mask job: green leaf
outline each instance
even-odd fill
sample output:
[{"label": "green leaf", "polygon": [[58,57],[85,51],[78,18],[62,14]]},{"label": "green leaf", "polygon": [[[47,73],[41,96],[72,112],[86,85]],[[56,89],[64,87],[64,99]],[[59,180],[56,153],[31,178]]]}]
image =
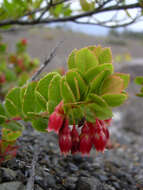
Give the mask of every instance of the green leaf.
[{"label": "green leaf", "polygon": [[72,91],[65,78],[64,76],[61,81],[61,86],[60,84],[61,90],[61,95],[64,101],[64,103],[72,103],[76,101],[75,98],[75,97]]},{"label": "green leaf", "polygon": [[23,102],[23,110],[24,114],[28,115],[28,112],[35,112],[36,110],[37,104],[36,106],[35,90],[37,83],[36,81],[30,83],[29,84],[26,89],[24,93]]},{"label": "green leaf", "polygon": [[68,63],[68,69],[71,69],[76,68],[75,57],[75,55],[77,51],[77,49],[74,49],[71,53],[68,58],[67,65]]},{"label": "green leaf", "polygon": [[90,11],[94,9],[95,3],[94,2],[90,2],[90,3],[86,1],[88,0],[80,0],[80,4],[83,10],[86,11]]},{"label": "green leaf", "polygon": [[84,113],[82,108],[81,110],[81,106],[77,106],[79,107],[73,108],[71,109],[69,113],[70,124],[72,125],[75,121],[75,124],[79,124],[77,123],[84,117]]},{"label": "green leaf", "polygon": [[42,111],[46,111],[47,107],[47,103],[44,97],[37,91],[35,91],[36,101],[39,105]]},{"label": "green leaf", "polygon": [[93,123],[96,121],[95,115],[95,111],[94,113],[90,108],[91,107],[85,106],[84,105],[83,110],[84,114],[87,121]]},{"label": "green leaf", "polygon": [[66,81],[67,81],[73,93],[76,98],[77,101],[81,99],[82,100],[85,96],[87,92],[87,86],[84,80],[80,74],[75,70],[69,70],[71,71],[67,72],[65,78],[66,76]]},{"label": "green leaf", "polygon": [[99,57],[99,63],[102,64],[108,63],[112,63],[112,54],[110,48],[104,48],[100,54]]},{"label": "green leaf", "polygon": [[4,106],[1,102],[0,104],[0,124],[4,123],[7,118],[6,113],[4,107]]},{"label": "green leaf", "polygon": [[51,81],[55,75],[60,75],[56,72],[52,72],[50,73],[49,73],[44,77],[41,79],[40,80],[37,85],[36,91],[38,91],[45,100],[46,101],[48,101],[48,95],[49,85]]},{"label": "green leaf", "polygon": [[50,81],[48,93],[48,101],[49,99],[48,104],[48,109],[49,113],[52,113],[57,105],[59,104],[62,98],[61,99],[60,86],[61,76],[59,75],[55,75],[51,81]]},{"label": "green leaf", "polygon": [[101,97],[106,101],[109,106],[114,107],[119,106],[124,103],[124,102],[127,98],[127,95],[123,94],[106,94]]},{"label": "green leaf", "polygon": [[140,93],[136,94],[136,96],[141,97],[143,97],[143,93]]},{"label": "green leaf", "polygon": [[130,80],[130,75],[129,74],[121,73],[115,73],[114,76],[119,76],[122,80],[123,78],[124,84],[124,89],[127,88]]},{"label": "green leaf", "polygon": [[3,140],[10,141],[14,141],[22,135],[22,132],[24,128],[22,125],[15,121],[11,121],[11,122],[3,124],[2,135]]},{"label": "green leaf", "polygon": [[86,106],[94,113],[95,113],[95,117],[102,120],[108,119],[112,117],[112,111],[108,105],[103,98],[100,97],[94,94],[89,94],[88,100],[92,103],[90,103]]},{"label": "green leaf", "polygon": [[48,127],[48,119],[40,118],[37,119],[32,121],[32,126],[38,131],[42,132],[46,132],[46,128]]},{"label": "green leaf", "polygon": [[20,97],[20,88],[18,87],[16,88],[14,88],[7,94],[5,102],[5,106],[8,112],[11,116],[16,116],[21,114],[21,109],[22,109]]},{"label": "green leaf", "polygon": [[112,75],[110,76],[106,79],[105,80],[101,88],[101,95],[106,94],[117,94],[121,93],[124,88],[124,82],[122,78],[121,80],[121,78],[117,76]]},{"label": "green leaf", "polygon": [[28,73],[24,72],[19,76],[18,83],[19,84],[17,85],[22,86],[25,84],[26,84],[26,83],[29,78],[29,77]]},{"label": "green leaf", "polygon": [[105,79],[111,74],[110,71],[111,70],[105,70],[103,71],[96,76],[91,83],[90,87],[91,85],[90,92],[98,94],[100,93],[100,89]]},{"label": "green leaf", "polygon": [[143,85],[143,76],[137,76],[134,81],[135,83],[139,85]]},{"label": "green leaf", "polygon": [[93,53],[93,52],[88,49],[89,48],[84,48],[82,49],[77,51],[75,57],[76,68],[81,72],[85,73],[87,70],[94,66],[98,65],[98,61],[96,57]]},{"label": "green leaf", "polygon": [[92,81],[98,74],[104,70],[109,70],[111,75],[113,72],[113,65],[109,63],[106,64],[100,65],[98,65],[93,67],[88,70],[85,74],[85,79],[88,83]]}]

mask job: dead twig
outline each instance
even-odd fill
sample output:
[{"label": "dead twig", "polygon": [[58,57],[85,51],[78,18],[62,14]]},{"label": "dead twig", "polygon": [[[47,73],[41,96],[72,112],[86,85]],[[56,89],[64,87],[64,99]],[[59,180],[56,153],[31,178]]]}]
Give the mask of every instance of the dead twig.
[{"label": "dead twig", "polygon": [[27,183],[26,190],[34,190],[34,184],[35,170],[36,164],[38,160],[38,156],[40,152],[39,150],[39,146],[36,144],[34,152],[33,160],[32,161],[32,165],[31,169],[30,176]]},{"label": "dead twig", "polygon": [[28,82],[34,81],[43,71],[46,67],[51,61],[54,56],[57,49],[61,44],[62,42],[63,44],[63,40],[59,42],[56,46],[51,52],[49,56],[45,61],[40,67],[38,70],[31,78]]}]

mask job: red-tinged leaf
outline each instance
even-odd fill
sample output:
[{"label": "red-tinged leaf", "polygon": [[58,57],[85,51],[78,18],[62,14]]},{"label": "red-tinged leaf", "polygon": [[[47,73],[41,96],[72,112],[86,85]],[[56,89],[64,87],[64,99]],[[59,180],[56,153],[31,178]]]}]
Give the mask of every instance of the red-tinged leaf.
[{"label": "red-tinged leaf", "polygon": [[71,53],[68,58],[67,65],[68,63],[68,68],[69,70],[75,68],[76,68],[75,57],[75,55],[77,51],[77,49],[74,49]]},{"label": "red-tinged leaf", "polygon": [[114,76],[119,76],[122,80],[123,78],[124,84],[124,89],[127,88],[130,81],[130,75],[125,73],[115,73]]},{"label": "red-tinged leaf", "polygon": [[101,95],[106,94],[110,94],[108,93],[113,94],[117,94],[121,93],[124,88],[124,83],[123,79],[119,78],[121,77],[115,76],[111,75],[113,76],[109,76],[104,82],[100,90],[100,93]]}]

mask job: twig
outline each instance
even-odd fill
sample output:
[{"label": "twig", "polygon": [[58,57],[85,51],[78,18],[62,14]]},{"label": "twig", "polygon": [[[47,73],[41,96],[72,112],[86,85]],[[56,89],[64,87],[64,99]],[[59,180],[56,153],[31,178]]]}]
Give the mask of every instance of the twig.
[{"label": "twig", "polygon": [[26,190],[34,190],[34,184],[35,170],[36,164],[38,160],[38,156],[40,152],[39,150],[39,146],[36,144],[33,158],[32,162],[32,166],[30,176],[27,183]]},{"label": "twig", "polygon": [[28,82],[34,81],[42,72],[50,62],[54,56],[57,49],[61,44],[62,42],[63,44],[63,40],[59,42],[56,46],[51,52],[48,58],[48,60],[47,58],[43,64],[42,64],[38,70],[31,78]]},{"label": "twig", "polygon": [[131,9],[140,8],[141,10],[141,7],[139,3],[133,3],[135,4],[121,5],[119,6],[115,5],[111,6],[103,7],[100,6],[95,9],[91,11],[83,12],[84,13],[69,16],[57,18],[51,18],[47,19],[46,17],[46,19],[36,20],[28,21],[30,20],[4,20],[0,22],[0,26],[11,25],[29,25],[44,24],[57,23],[61,22],[65,22],[72,21],[72,22],[78,19],[98,14],[105,12],[119,11],[122,10]]}]

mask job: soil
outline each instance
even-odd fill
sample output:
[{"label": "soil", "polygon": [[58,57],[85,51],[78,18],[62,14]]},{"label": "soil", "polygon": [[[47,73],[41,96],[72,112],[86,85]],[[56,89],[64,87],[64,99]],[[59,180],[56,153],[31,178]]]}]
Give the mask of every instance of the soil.
[{"label": "soil", "polygon": [[[142,115],[143,105],[143,99],[135,97],[135,93],[137,93],[138,87],[133,82],[133,78],[131,78],[131,83],[128,89],[130,96],[129,100],[124,105],[119,108],[114,110],[114,116],[112,126],[109,127],[111,138],[115,145],[114,149],[105,151],[104,154],[98,153],[93,149],[89,157],[84,157],[79,154],[73,156],[69,155],[65,157],[61,155],[58,145],[58,137],[53,133],[46,134],[35,131],[28,125],[22,137],[20,137],[17,143],[20,148],[19,149],[16,158],[2,164],[0,168],[0,190],[83,190],[143,190],[143,142],[142,138],[143,132],[143,119]],[[58,50],[55,57],[48,66],[47,70],[50,71],[56,67],[65,66],[67,57],[72,49],[100,43],[101,45],[108,46],[112,46],[106,42],[109,42],[107,38],[91,36],[86,35],[69,31],[64,31],[60,29],[55,29],[35,28],[30,30],[10,33],[5,33],[4,38],[9,44],[12,50],[12,44],[23,37],[27,38],[29,42],[29,52],[34,57],[38,57],[43,62],[45,58],[51,50],[58,42],[64,38],[64,43]],[[132,40],[126,40],[126,47],[114,45],[111,47],[114,55],[120,53],[130,52],[133,58],[139,57],[142,58],[142,46],[141,42]],[[124,64],[115,65],[118,71],[130,73],[134,76],[143,74],[143,64]],[[34,183],[34,189],[32,187]]]}]

